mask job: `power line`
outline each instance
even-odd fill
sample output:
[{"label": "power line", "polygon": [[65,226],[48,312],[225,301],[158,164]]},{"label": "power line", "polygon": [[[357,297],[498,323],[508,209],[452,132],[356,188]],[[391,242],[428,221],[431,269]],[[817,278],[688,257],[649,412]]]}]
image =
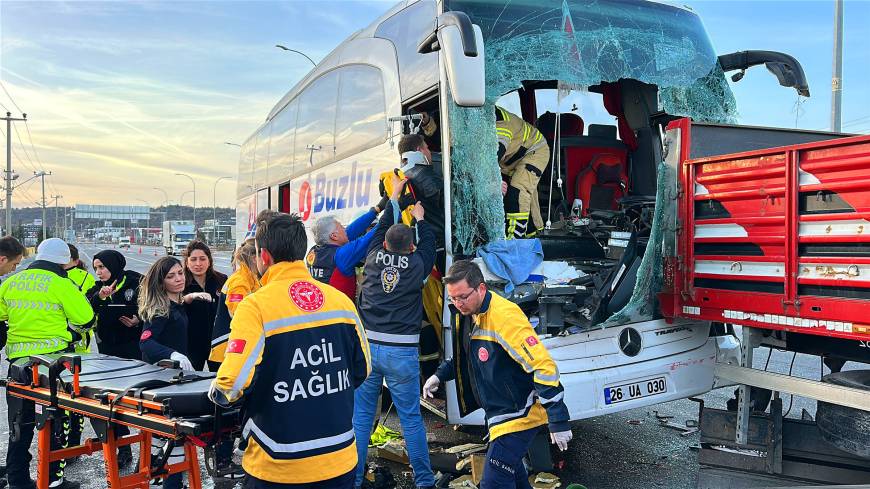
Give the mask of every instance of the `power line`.
[{"label": "power line", "polygon": [[17,104],[9,92],[6,88],[4,84],[0,80],[0,87],[6,94],[9,99],[13,105],[18,111],[18,112],[22,114],[24,113]]}]

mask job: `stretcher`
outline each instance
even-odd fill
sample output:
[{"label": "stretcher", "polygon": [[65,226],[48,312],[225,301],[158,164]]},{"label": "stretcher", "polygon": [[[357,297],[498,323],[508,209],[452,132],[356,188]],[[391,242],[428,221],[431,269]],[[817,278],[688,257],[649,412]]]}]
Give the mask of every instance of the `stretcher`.
[{"label": "stretcher", "polygon": [[[36,403],[36,425],[38,429],[38,453],[37,488],[49,488],[49,466],[51,462],[101,452],[105,460],[107,485],[113,489],[148,488],[151,480],[164,478],[171,474],[187,472],[191,489],[200,489],[202,484],[196,447],[206,448],[207,458],[214,453],[213,447],[221,437],[239,430],[239,411],[219,409],[206,397],[215,373],[181,371],[175,361],[156,365],[98,354],[50,354],[33,356],[10,365],[6,387],[9,394]],[[85,440],[80,446],[51,450],[52,423],[60,423],[67,412],[79,414],[90,419],[98,438]],[[121,477],[117,461],[117,447],[140,444],[140,457],[136,472]],[[185,457],[182,463],[167,464],[172,448],[183,445]],[[151,456],[152,437],[167,439],[159,455]],[[117,425],[124,425],[137,431],[132,434],[116,438]]]}]

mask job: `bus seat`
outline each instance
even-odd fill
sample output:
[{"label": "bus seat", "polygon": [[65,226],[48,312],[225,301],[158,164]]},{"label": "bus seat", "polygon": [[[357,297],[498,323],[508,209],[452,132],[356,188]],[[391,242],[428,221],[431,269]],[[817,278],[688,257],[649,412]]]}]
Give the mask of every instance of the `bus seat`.
[{"label": "bus seat", "polygon": [[590,124],[588,130],[588,136],[590,137],[614,140],[618,139],[617,138],[617,130],[616,126],[610,125]]},{"label": "bus seat", "polygon": [[[579,136],[583,136],[584,126],[584,121],[579,115],[571,113],[559,113],[560,127],[560,133],[562,137]],[[556,123],[556,114],[551,112],[547,111],[538,118],[535,124],[536,128],[544,135],[552,152],[555,137]]]},{"label": "bus seat", "polygon": [[[625,155],[605,153],[596,154],[587,167],[576,174],[573,180],[574,195],[583,201],[583,214],[587,215],[590,210],[617,210],[619,200],[627,195],[629,185]],[[566,148],[570,151],[575,148]]]}]

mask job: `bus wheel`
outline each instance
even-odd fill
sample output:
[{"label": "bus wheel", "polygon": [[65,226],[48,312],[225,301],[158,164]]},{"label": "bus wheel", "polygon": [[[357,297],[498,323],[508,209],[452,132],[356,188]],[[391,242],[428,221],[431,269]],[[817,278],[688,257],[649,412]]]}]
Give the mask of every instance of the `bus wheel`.
[{"label": "bus wheel", "polygon": [[[858,409],[831,404],[818,400],[816,416],[816,421],[819,431],[824,439],[829,443],[843,451],[861,457],[870,458],[870,412]],[[833,373],[823,377],[822,381],[842,386],[865,390],[870,397],[870,370],[858,370]]]}]

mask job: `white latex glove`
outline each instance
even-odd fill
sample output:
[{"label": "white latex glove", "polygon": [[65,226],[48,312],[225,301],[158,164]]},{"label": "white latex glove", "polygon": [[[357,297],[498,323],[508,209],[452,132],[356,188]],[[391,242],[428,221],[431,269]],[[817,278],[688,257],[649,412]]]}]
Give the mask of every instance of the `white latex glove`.
[{"label": "white latex glove", "polygon": [[181,369],[184,370],[194,371],[195,370],[192,365],[188,357],[178,352],[173,352],[169,358],[174,361],[178,361]]},{"label": "white latex glove", "polygon": [[438,390],[440,383],[440,379],[435,375],[433,375],[428,378],[423,387],[423,392],[424,398],[434,398],[434,393]]},{"label": "white latex glove", "polygon": [[566,451],[568,447],[568,443],[573,437],[572,430],[553,433],[550,434],[551,442],[557,446],[560,451]]},{"label": "white latex glove", "polygon": [[198,293],[190,293],[184,296],[184,303],[189,304],[195,300],[200,300],[212,303],[213,299],[210,293],[204,292]]}]

